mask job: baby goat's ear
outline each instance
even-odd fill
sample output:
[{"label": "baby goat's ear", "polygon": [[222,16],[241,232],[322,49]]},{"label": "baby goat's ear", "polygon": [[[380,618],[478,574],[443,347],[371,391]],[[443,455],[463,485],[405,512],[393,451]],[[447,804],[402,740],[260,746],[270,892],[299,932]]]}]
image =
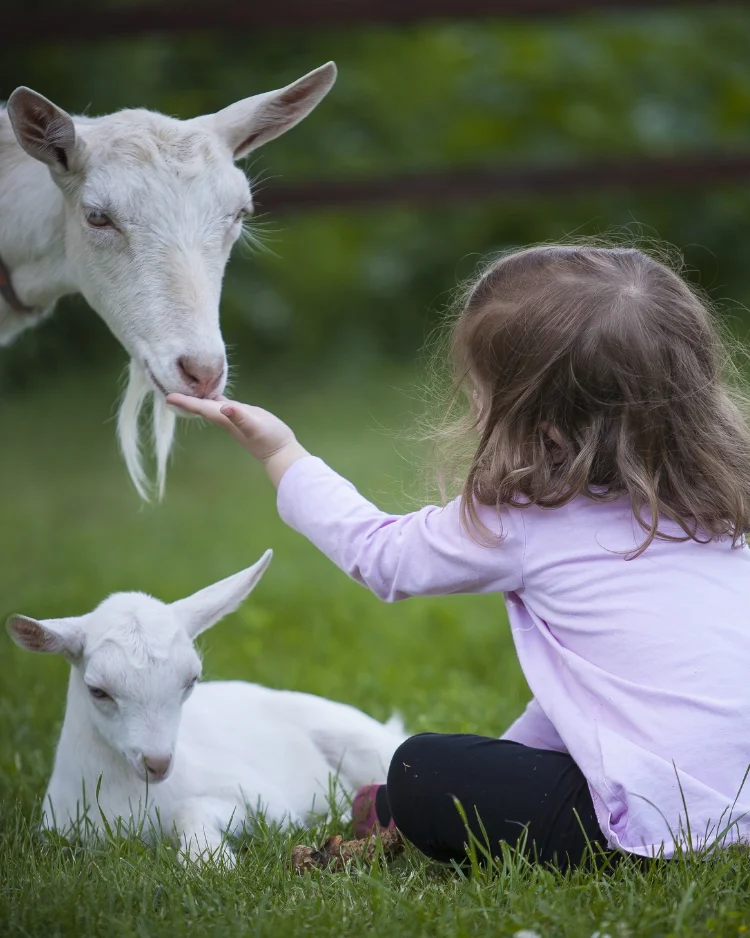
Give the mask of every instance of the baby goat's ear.
[{"label": "baby goat's ear", "polygon": [[172,603],[171,607],[192,639],[215,624],[225,616],[236,610],[257,584],[268,566],[272,558],[272,551],[268,550],[256,564],[244,570],[203,589],[187,598]]},{"label": "baby goat's ear", "polygon": [[56,619],[38,620],[22,615],[13,615],[6,622],[7,631],[14,642],[24,649],[35,652],[61,654],[70,660],[75,660],[82,654],[85,642],[84,617],[75,617]]}]

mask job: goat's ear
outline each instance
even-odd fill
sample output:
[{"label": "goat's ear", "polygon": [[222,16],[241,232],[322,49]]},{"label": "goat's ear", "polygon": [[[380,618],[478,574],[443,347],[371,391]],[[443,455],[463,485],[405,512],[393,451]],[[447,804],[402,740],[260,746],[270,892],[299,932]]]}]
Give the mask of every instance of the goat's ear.
[{"label": "goat's ear", "polygon": [[34,652],[63,654],[68,660],[76,660],[83,651],[85,642],[84,617],[75,617],[56,619],[38,620],[22,615],[14,615],[7,620],[6,627],[10,636],[16,644],[25,649]]},{"label": "goat's ear", "polygon": [[215,624],[225,616],[236,610],[257,584],[268,566],[272,558],[272,551],[268,550],[255,565],[203,589],[187,598],[172,603],[171,607],[192,639]]},{"label": "goat's ear", "polygon": [[77,140],[73,119],[64,111],[40,94],[26,87],[19,87],[12,93],[7,103],[8,116],[19,144],[29,155],[58,171],[65,172],[79,168],[83,143]]},{"label": "goat's ear", "polygon": [[196,120],[207,125],[225,142],[233,154],[235,160],[241,159],[255,149],[286,132],[307,116],[322,100],[330,90],[336,80],[337,70],[334,62],[329,62],[284,88],[244,99],[214,114]]}]

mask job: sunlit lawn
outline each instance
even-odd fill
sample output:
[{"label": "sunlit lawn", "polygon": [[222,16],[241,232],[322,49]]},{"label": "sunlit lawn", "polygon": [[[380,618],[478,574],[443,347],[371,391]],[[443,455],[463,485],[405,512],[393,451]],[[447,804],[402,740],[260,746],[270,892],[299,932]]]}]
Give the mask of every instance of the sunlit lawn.
[{"label": "sunlit lawn", "polygon": [[[356,705],[379,717],[401,712],[410,729],[499,733],[520,712],[528,693],[514,656],[501,598],[462,597],[385,606],[354,584],[277,519],[271,486],[244,453],[214,428],[183,427],[163,505],[142,507],[133,493],[116,451],[112,418],[115,382],[109,373],[7,399],[0,407],[0,618],[15,611],[41,616],[83,613],[115,589],[141,589],[168,601],[246,566],[270,546],[277,552],[271,569],[246,606],[203,638],[206,678],[238,678],[318,693]],[[0,635],[0,933],[26,935],[358,935],[510,935],[525,927],[544,935],[739,935],[750,920],[750,862],[740,853],[705,864],[683,860],[661,869],[622,865],[612,873],[558,875],[514,866],[470,878],[409,855],[386,869],[299,877],[288,869],[292,843],[317,839],[319,832],[291,837],[262,833],[249,842],[236,871],[195,876],[175,864],[171,853],[122,843],[82,850],[44,844],[32,832],[63,712],[67,666],[60,660],[23,653]],[[410,393],[415,375],[406,371],[303,381],[242,390],[291,421],[302,440],[386,508],[409,508],[419,488],[400,434],[419,405]]]}]

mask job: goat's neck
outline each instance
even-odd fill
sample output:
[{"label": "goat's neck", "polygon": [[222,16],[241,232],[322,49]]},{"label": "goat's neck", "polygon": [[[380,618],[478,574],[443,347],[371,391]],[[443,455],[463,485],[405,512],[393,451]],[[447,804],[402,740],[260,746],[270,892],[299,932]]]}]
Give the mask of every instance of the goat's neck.
[{"label": "goat's neck", "polygon": [[[65,208],[62,194],[53,181],[46,166],[26,154],[16,141],[6,111],[0,108],[0,254],[11,274],[14,288],[24,304],[39,310],[48,310],[63,296],[77,291],[66,257],[65,244]],[[0,298],[0,311],[4,303]]]}]

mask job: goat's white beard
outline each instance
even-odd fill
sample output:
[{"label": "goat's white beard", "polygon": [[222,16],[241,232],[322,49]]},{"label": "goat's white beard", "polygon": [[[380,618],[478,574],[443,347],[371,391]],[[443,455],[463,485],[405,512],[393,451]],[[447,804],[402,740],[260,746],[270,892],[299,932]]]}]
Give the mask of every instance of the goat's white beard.
[{"label": "goat's white beard", "polygon": [[[128,472],[140,497],[148,502],[155,495],[158,501],[164,497],[167,465],[174,437],[176,415],[160,394],[155,392],[143,368],[131,359],[127,387],[121,402],[117,423],[118,440]],[[154,481],[149,480],[143,465],[143,455],[141,445],[140,417],[145,401],[152,394],[152,440],[156,461],[156,477]]]}]

